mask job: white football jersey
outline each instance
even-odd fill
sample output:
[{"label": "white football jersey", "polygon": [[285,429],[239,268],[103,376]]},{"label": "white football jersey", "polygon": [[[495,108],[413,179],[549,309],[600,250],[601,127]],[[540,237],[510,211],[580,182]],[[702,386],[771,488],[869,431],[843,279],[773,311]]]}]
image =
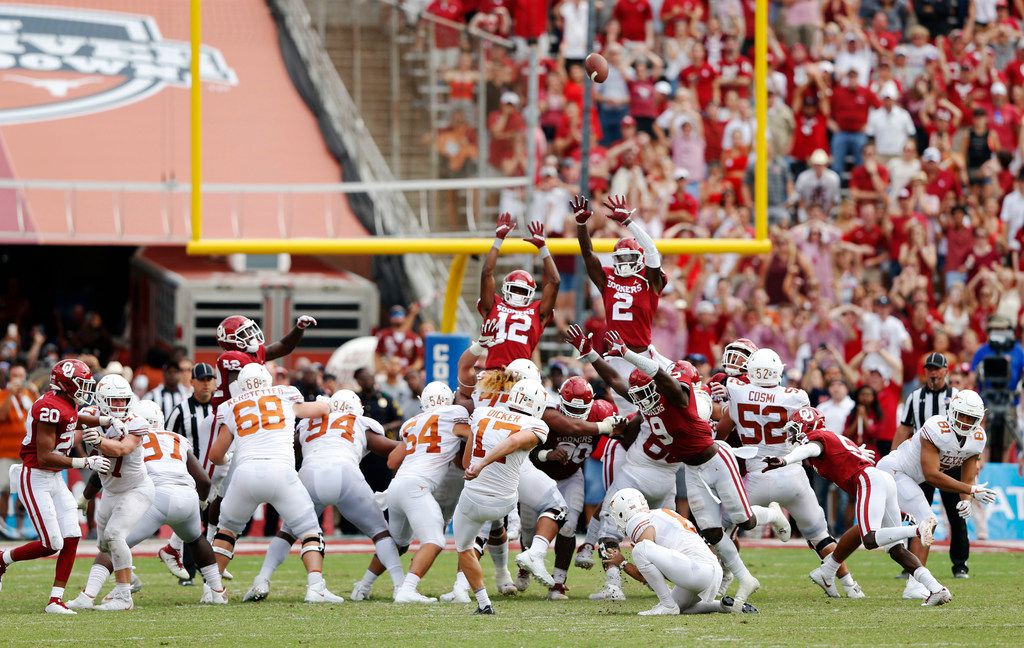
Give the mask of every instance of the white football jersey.
[{"label": "white football jersey", "polygon": [[155,486],[187,486],[194,489],[196,485],[187,468],[187,456],[192,449],[188,440],[184,437],[176,433],[162,430],[158,431],[149,430],[143,437],[142,449],[144,465]]},{"label": "white football jersey", "polygon": [[366,433],[384,434],[383,427],[376,421],[367,417],[344,413],[334,412],[325,417],[301,420],[297,429],[302,450],[302,465],[325,464],[336,466],[341,462],[345,462],[357,468],[367,451]]},{"label": "white football jersey", "polygon": [[[474,461],[483,458],[487,453],[512,434],[525,430],[533,432],[538,438],[541,444],[546,441],[549,431],[548,425],[540,419],[520,413],[494,407],[484,407],[474,410],[470,423],[473,446],[472,456]],[[529,451],[517,450],[485,467],[478,477],[466,483],[465,490],[492,496],[515,496],[518,490],[521,467],[524,461],[528,461]]]},{"label": "white football jersey", "polygon": [[[108,493],[115,494],[125,493],[151,482],[150,478],[143,464],[143,449],[141,444],[129,454],[121,457],[109,457],[112,465],[110,472],[106,474],[99,474],[103,490]],[[134,417],[125,422],[126,433],[142,437],[149,431],[149,422],[140,417]],[[100,428],[103,436],[112,439],[118,439],[121,433],[111,426],[106,428]]]},{"label": "white football jersey", "polygon": [[627,459],[629,463],[655,468],[669,472],[673,472],[679,469],[680,463],[671,463],[667,460],[669,453],[669,448],[672,444],[672,438],[661,417],[655,414],[650,416],[642,415],[642,419],[636,439],[627,451]]},{"label": "white football jersey", "polygon": [[789,449],[784,428],[793,412],[810,404],[807,393],[801,389],[786,387],[762,387],[752,384],[744,377],[730,377],[726,382],[730,418],[735,424],[738,435],[744,445],[756,445],[758,449],[756,458],[747,461],[748,470],[759,470],[765,466],[762,458],[772,456],[780,457],[786,455]]},{"label": "white football jersey", "polygon": [[221,423],[233,434],[235,452],[231,464],[237,466],[251,459],[282,461],[294,466],[294,448],[295,420],[294,405],[303,402],[302,394],[293,386],[274,386],[238,395],[220,405],[217,410],[218,425],[214,428],[218,430]]},{"label": "white football jersey", "polygon": [[627,522],[626,533],[633,544],[639,542],[641,534],[647,529],[653,527],[655,534],[655,543],[660,546],[677,551],[694,560],[714,564],[717,559],[691,522],[674,511],[662,508],[634,515]]},{"label": "white football jersey", "polygon": [[463,406],[452,405],[438,408],[430,412],[424,412],[408,420],[401,428],[401,437],[406,443],[406,455],[395,476],[416,476],[428,481],[434,490],[441,483],[447,471],[448,466],[458,453],[461,439],[454,434],[454,429],[457,424],[469,424],[469,414]]},{"label": "white football jersey", "polygon": [[981,454],[987,442],[986,432],[980,428],[967,437],[961,437],[955,433],[949,425],[944,415],[937,415],[927,419],[918,432],[900,445],[892,454],[897,460],[898,469],[919,484],[925,481],[921,460],[921,451],[922,439],[926,439],[937,447],[939,453],[940,470],[946,470],[960,466],[969,458]]},{"label": "white football jersey", "polygon": [[474,410],[486,407],[503,407],[507,401],[509,396],[508,391],[484,391],[480,386],[479,378],[477,385],[474,389],[472,395]]}]

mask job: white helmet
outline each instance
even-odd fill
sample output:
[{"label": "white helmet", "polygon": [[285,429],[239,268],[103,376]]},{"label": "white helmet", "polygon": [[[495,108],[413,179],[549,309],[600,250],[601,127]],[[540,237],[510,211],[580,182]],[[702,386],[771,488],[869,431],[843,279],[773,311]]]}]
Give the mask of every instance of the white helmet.
[{"label": "white helmet", "polygon": [[650,511],[649,506],[643,494],[635,488],[625,488],[616,492],[609,505],[609,511],[611,516],[616,523],[620,532],[624,532],[629,519],[633,516]]},{"label": "white helmet", "polygon": [[508,409],[535,417],[540,418],[546,408],[547,393],[542,383],[538,380],[526,378],[517,382],[510,391],[508,400],[506,404]]},{"label": "white helmet", "polygon": [[713,406],[713,400],[711,395],[703,386],[694,390],[694,394],[696,398],[696,404],[698,416],[703,420],[707,422],[711,421]]},{"label": "white helmet", "polygon": [[968,436],[976,431],[981,425],[985,412],[983,400],[977,392],[970,390],[961,390],[950,401],[946,415],[948,423],[955,433],[961,436]]},{"label": "white helmet", "polygon": [[237,376],[236,380],[237,392],[240,394],[268,388],[273,385],[273,379],[270,373],[264,365],[254,362],[242,367]]},{"label": "white helmet", "polygon": [[773,349],[762,348],[752,353],[749,357],[746,364],[746,373],[751,383],[761,387],[777,387],[781,382],[784,366],[778,354]]},{"label": "white helmet", "polygon": [[445,383],[440,381],[434,381],[429,383],[424,387],[420,396],[419,401],[424,411],[430,411],[437,408],[452,405],[454,401],[454,394],[450,387]]},{"label": "white helmet", "polygon": [[342,389],[335,392],[330,399],[331,412],[338,412],[358,416],[362,416],[364,411],[360,398],[354,391],[347,389]]},{"label": "white helmet", "polygon": [[512,361],[506,366],[505,371],[517,381],[527,379],[540,381],[541,377],[538,367],[531,360],[521,358]]},{"label": "white helmet", "polygon": [[130,385],[125,378],[118,374],[107,374],[97,382],[95,396],[96,403],[100,414],[124,421],[128,418],[130,406],[135,397]]},{"label": "white helmet", "polygon": [[155,402],[148,400],[137,400],[131,404],[130,412],[133,416],[143,418],[149,425],[153,429],[162,429],[164,424],[164,418],[160,406]]}]

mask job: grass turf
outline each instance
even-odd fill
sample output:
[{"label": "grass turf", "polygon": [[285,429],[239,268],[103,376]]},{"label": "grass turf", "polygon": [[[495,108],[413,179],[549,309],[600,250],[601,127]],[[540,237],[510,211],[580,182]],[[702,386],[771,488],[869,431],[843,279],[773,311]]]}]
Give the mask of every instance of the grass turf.
[{"label": "grass turf", "polygon": [[[42,614],[55,566],[51,560],[16,564],[7,572],[0,595],[0,646],[34,646],[94,642],[110,645],[180,645],[186,642],[239,645],[452,646],[646,646],[715,644],[884,646],[889,645],[997,646],[1024,645],[1024,591],[1019,580],[1024,571],[1024,553],[980,554],[971,557],[972,579],[953,580],[946,554],[934,554],[930,567],[955,596],[951,604],[931,609],[901,598],[904,581],[893,578],[899,569],[879,552],[857,551],[850,565],[869,598],[862,600],[829,600],[806,576],[815,564],[809,552],[784,549],[750,549],[742,553],[751,571],[761,580],[762,590],[751,599],[762,611],[756,616],[715,615],[643,618],[635,613],[654,605],[655,595],[635,582],[627,585],[628,600],[622,603],[591,602],[585,598],[601,584],[599,570],[587,572],[573,568],[569,573],[570,601],[548,602],[536,582],[516,599],[494,596],[497,617],[470,616],[472,606],[437,604],[431,606],[397,605],[388,602],[391,583],[385,574],[374,587],[375,601],[315,607],[302,603],[306,579],[297,556],[291,556],[275,576],[269,600],[256,604],[242,604],[241,598],[261,564],[260,557],[238,557],[229,567],[237,579],[228,585],[233,601],[226,607],[198,606],[202,586],[180,587],[156,558],[138,558],[135,565],[146,586],[135,597],[136,610],[125,613],[80,612],[75,618]],[[353,581],[363,574],[368,555],[329,554],[325,574],[330,589],[348,598]],[[436,597],[450,587],[456,557],[448,551],[441,556],[419,589]],[[72,599],[83,585],[92,560],[78,559],[66,596]],[[484,557],[484,568],[491,585],[491,562]]]}]

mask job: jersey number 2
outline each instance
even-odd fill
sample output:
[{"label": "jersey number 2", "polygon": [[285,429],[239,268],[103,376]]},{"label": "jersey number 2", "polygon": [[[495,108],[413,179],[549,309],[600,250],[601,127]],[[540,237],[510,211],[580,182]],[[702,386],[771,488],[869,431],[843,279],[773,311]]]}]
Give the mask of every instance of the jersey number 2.
[{"label": "jersey number 2", "polygon": [[633,314],[631,311],[634,299],[632,294],[623,292],[615,292],[614,297],[615,301],[612,306],[612,320],[617,321],[633,321]]}]

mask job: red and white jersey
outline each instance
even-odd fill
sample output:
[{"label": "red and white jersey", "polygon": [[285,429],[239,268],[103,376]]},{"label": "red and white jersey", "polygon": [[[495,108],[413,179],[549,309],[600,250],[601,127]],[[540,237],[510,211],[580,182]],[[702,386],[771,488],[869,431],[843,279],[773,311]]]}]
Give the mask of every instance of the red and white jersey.
[{"label": "red and white jersey", "polygon": [[652,413],[641,412],[646,424],[642,425],[636,441],[631,445],[626,456],[631,462],[657,466],[674,470],[678,469],[677,463],[697,456],[713,445],[713,433],[709,423],[701,418],[697,410],[697,398],[690,398],[687,408],[679,408],[671,404],[662,395],[657,406]]},{"label": "red and white jersey", "polygon": [[266,353],[264,345],[260,345],[256,353],[252,354],[238,350],[227,351],[219,355],[215,364],[216,380],[216,388],[211,399],[212,406],[215,412],[218,406],[233,396],[230,389],[229,372],[239,372],[243,366],[253,363],[265,364]]},{"label": "red and white jersey", "polygon": [[808,442],[816,442],[823,447],[820,455],[807,460],[820,476],[835,484],[849,494],[856,497],[857,485],[857,476],[861,474],[865,468],[875,465],[860,448],[845,436],[838,435],[826,429],[817,429],[807,433]]},{"label": "red and white jersey", "polygon": [[[549,431],[547,424],[540,419],[525,414],[492,407],[485,407],[474,410],[470,421],[473,447],[472,453],[473,461],[479,460],[500,443],[511,435],[526,429],[536,435],[542,444],[546,441]],[[475,479],[466,482],[464,490],[474,492],[491,497],[515,497],[518,490],[521,467],[524,461],[528,461],[528,452],[524,450],[517,450],[486,466]]]},{"label": "red and white jersey", "polygon": [[640,536],[648,529],[653,528],[655,533],[655,544],[679,552],[693,560],[712,564],[717,563],[717,559],[691,522],[674,511],[663,508],[633,515],[626,523],[626,534],[634,545],[640,541]]},{"label": "red and white jersey", "polygon": [[431,484],[432,489],[436,489],[444,479],[448,466],[459,451],[461,439],[454,434],[455,426],[459,424],[469,424],[469,415],[464,407],[457,405],[450,405],[419,414],[405,422],[401,429],[401,437],[406,445],[406,455],[395,476],[413,476],[423,479]]},{"label": "red and white jersey", "polygon": [[645,276],[639,275],[628,277],[621,277],[615,274],[613,268],[604,267],[606,282],[602,295],[606,316],[607,330],[619,333],[625,343],[632,348],[650,346],[652,338],[651,333],[652,322],[658,307],[660,297]]},{"label": "red and white jersey", "polygon": [[535,301],[524,307],[511,306],[500,297],[495,295],[493,308],[487,313],[480,312],[486,320],[497,319],[498,327],[497,342],[487,350],[486,369],[503,368],[515,359],[530,359],[538,343],[543,329],[547,322],[540,316],[540,301]]},{"label": "red and white jersey", "polygon": [[980,428],[967,437],[961,437],[953,431],[944,415],[936,415],[926,420],[919,431],[892,452],[890,462],[896,460],[899,471],[911,477],[917,484],[925,481],[921,460],[922,439],[929,441],[938,449],[940,467],[943,471],[960,466],[969,458],[980,455],[987,443],[986,432]]},{"label": "red and white jersey", "polygon": [[25,422],[26,433],[22,441],[20,456],[24,467],[61,472],[62,469],[48,468],[40,468],[37,453],[37,424],[53,424],[56,429],[56,438],[53,453],[69,456],[74,443],[78,417],[78,412],[76,407],[56,392],[50,391],[41,396],[33,405],[29,415]]},{"label": "red and white jersey", "polygon": [[[111,494],[120,494],[132,491],[151,482],[143,462],[143,451],[141,439],[149,430],[149,422],[140,417],[133,417],[124,422],[125,429],[124,433],[140,437],[140,443],[130,454],[119,457],[108,457],[112,465],[110,472],[106,474],[100,473],[100,480],[104,491]],[[122,438],[122,432],[113,426],[99,427],[101,435],[105,438],[116,440]],[[98,415],[98,409],[94,406],[87,406],[81,410],[81,414]]]},{"label": "red and white jersey", "polygon": [[397,358],[403,361],[403,366],[408,366],[418,359],[423,357],[424,351],[423,339],[414,332],[387,328],[380,331],[377,336],[378,340],[377,353],[386,357]]},{"label": "red and white jersey", "polygon": [[151,479],[156,487],[165,486],[186,486],[194,489],[196,485],[187,468],[187,456],[192,449],[188,441],[185,437],[173,432],[163,430],[157,431],[150,430],[144,434],[142,446],[144,465]]},{"label": "red and white jersey", "polygon": [[368,451],[366,437],[368,433],[384,435],[384,429],[378,422],[367,417],[346,413],[334,412],[325,417],[301,420],[298,425],[298,435],[302,450],[302,466],[325,465],[337,468],[342,462],[358,469],[359,464]]},{"label": "red and white jersey", "polygon": [[219,433],[220,425],[225,425],[234,437],[234,454],[232,465],[237,466],[249,460],[275,460],[294,465],[294,448],[295,420],[294,405],[303,402],[302,394],[293,386],[273,386],[266,388],[243,393],[223,403],[217,410],[215,428]]},{"label": "red and white jersey", "polygon": [[758,446],[757,458],[748,460],[747,467],[750,472],[764,468],[763,458],[770,456],[785,456],[789,450],[784,427],[796,410],[810,405],[807,393],[803,390],[787,387],[761,387],[750,383],[746,376],[728,377],[725,384],[728,392],[729,415],[743,444]]}]

